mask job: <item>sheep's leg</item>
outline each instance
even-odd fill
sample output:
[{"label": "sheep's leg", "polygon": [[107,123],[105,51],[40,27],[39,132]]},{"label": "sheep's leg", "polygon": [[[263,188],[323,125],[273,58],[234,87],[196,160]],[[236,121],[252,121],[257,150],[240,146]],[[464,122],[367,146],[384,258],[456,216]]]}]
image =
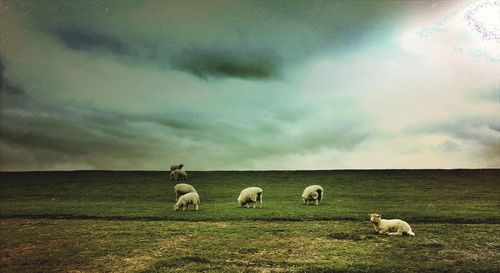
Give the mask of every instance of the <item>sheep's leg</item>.
[{"label": "sheep's leg", "polygon": [[396,235],[401,236],[402,235],[404,231],[402,227],[400,226],[399,225],[396,232],[392,232],[387,235],[389,235],[394,236],[392,235]]},{"label": "sheep's leg", "polygon": [[253,208],[257,207],[256,206],[256,202],[251,203],[253,204]]},{"label": "sheep's leg", "polygon": [[378,232],[380,234],[385,235],[390,233],[388,229],[379,229]]},{"label": "sheep's leg", "polygon": [[316,206],[320,205],[319,204],[319,202],[317,198],[315,201]]},{"label": "sheep's leg", "polygon": [[198,208],[198,204],[195,204],[194,206],[194,210],[197,211],[198,211],[199,207]]},{"label": "sheep's leg", "polygon": [[248,204],[247,202],[246,207],[249,208],[249,203]]},{"label": "sheep's leg", "polygon": [[303,202],[303,204],[306,204],[306,202],[305,198],[302,198]]}]

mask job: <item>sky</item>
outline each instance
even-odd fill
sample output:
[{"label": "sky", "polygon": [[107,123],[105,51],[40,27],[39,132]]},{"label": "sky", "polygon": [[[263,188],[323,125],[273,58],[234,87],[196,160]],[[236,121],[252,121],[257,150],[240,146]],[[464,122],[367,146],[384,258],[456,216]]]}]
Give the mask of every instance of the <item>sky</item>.
[{"label": "sky", "polygon": [[0,1],[0,171],[76,170],[167,170],[171,164],[184,163],[186,170],[306,170],[331,169],[500,168],[500,0],[457,1],[63,1]]}]

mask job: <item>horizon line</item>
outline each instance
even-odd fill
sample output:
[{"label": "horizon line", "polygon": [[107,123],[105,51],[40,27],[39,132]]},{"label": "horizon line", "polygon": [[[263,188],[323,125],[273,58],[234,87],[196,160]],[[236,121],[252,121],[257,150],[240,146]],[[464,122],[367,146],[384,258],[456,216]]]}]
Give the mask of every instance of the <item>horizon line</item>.
[{"label": "horizon line", "polygon": [[[348,169],[281,169],[265,169],[259,170],[245,169],[237,170],[239,169],[231,170],[187,170],[193,172],[288,172],[293,171],[302,172],[312,171],[310,172],[319,171],[406,171],[431,170],[438,171],[471,170],[500,170],[500,167],[484,167],[482,168],[364,168],[354,169],[356,168]],[[147,170],[113,169],[74,169],[72,170],[0,170],[0,173],[17,173],[40,172],[170,172],[170,170]]]}]

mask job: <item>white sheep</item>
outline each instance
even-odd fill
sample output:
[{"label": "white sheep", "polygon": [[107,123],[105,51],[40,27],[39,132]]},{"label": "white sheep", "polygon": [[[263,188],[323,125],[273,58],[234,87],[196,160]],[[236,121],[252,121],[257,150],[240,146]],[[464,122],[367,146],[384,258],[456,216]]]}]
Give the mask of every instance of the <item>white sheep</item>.
[{"label": "white sheep", "polygon": [[185,166],[181,163],[182,164],[172,165],[171,164],[170,170],[173,171],[177,169],[182,169],[183,166]]},{"label": "white sheep", "polygon": [[323,199],[324,191],[322,187],[318,185],[312,185],[305,188],[303,193],[302,195],[303,203],[307,205],[308,205],[310,201],[314,202],[317,205],[319,205],[319,202]]},{"label": "white sheep", "polygon": [[180,197],[174,206],[174,211],[178,211],[178,210],[182,209],[182,211],[186,211],[184,210],[190,206],[188,205],[193,205],[193,208],[196,212],[199,208],[200,200],[200,198],[197,192],[191,192],[181,196]]},{"label": "white sheep", "polygon": [[178,198],[181,196],[191,192],[196,192],[196,189],[192,186],[188,184],[182,183],[174,185],[174,188],[176,195],[175,201],[178,201]]},{"label": "white sheep", "polygon": [[184,170],[178,169],[177,169],[170,172],[170,179],[174,181],[185,180],[187,179],[187,174]]},{"label": "white sheep", "polygon": [[371,213],[373,214],[369,214],[370,220],[373,224],[375,231],[380,234],[393,235],[401,235],[405,233],[412,236],[415,236],[409,224],[403,220],[397,219],[381,219],[381,215],[376,213]]},{"label": "white sheep", "polygon": [[241,191],[237,201],[238,201],[240,207],[246,205],[247,209],[251,203],[252,204],[254,209],[256,205],[255,205],[258,200],[260,203],[260,208],[262,208],[263,204],[262,197],[263,191],[261,188],[257,187],[250,187]]}]

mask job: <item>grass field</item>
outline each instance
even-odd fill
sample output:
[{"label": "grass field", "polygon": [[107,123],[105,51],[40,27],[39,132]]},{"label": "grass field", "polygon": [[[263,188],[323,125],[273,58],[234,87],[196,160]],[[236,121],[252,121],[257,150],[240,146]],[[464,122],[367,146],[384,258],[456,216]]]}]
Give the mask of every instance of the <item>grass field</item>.
[{"label": "grass field", "polygon": [[[271,172],[189,172],[189,183],[196,187],[201,197],[200,211],[174,212],[173,182],[169,181],[167,172],[101,172],[97,171],[57,172],[1,173],[0,192],[1,272],[305,272],[500,272],[500,170],[396,170],[390,171],[293,171]],[[392,237],[375,234],[367,218],[369,212],[379,212],[386,218],[402,218],[410,223],[417,236]],[[240,191],[247,186],[258,186],[264,189],[264,209],[237,208],[236,200]],[[303,206],[300,198],[303,188],[312,184],[322,185],[325,190],[325,198],[319,206]]]}]

